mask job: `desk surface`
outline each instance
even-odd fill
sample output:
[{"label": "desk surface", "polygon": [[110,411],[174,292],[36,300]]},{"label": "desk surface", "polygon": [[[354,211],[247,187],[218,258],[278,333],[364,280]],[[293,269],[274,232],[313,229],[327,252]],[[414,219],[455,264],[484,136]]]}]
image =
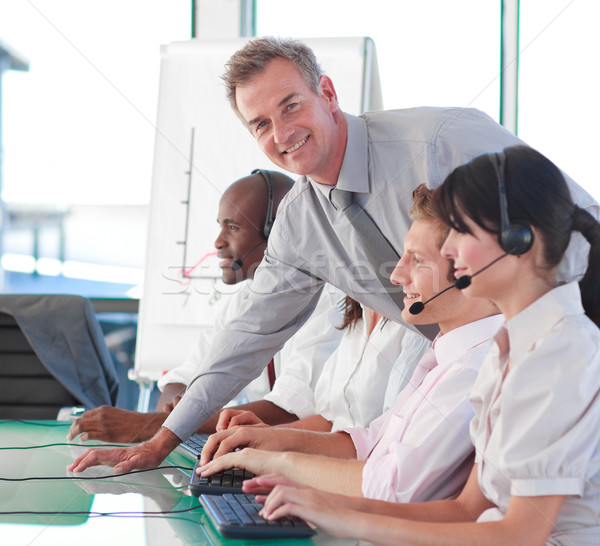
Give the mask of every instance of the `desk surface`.
[{"label": "desk surface", "polygon": [[[88,469],[71,480],[50,480],[38,479],[18,482],[4,481],[0,482],[0,533],[2,544],[14,546],[32,544],[36,546],[79,544],[86,546],[193,545],[264,544],[325,545],[350,544],[354,541],[340,541],[320,532],[312,540],[282,540],[274,541],[228,540],[221,537],[207,519],[197,499],[189,494],[188,487],[190,472],[174,468],[118,477],[113,477],[111,468],[102,466]],[[51,477],[76,476],[67,472],[65,467],[95,441],[79,445],[62,445],[26,450],[0,449],[1,472],[0,478]],[[50,421],[0,422],[0,448],[34,446],[58,443],[65,444],[69,423]],[[194,460],[183,452],[175,450],[164,465],[179,465],[191,469]],[[138,515],[139,512],[177,511],[191,509],[190,511],[167,515]],[[121,512],[120,516],[93,516],[87,512],[104,513]],[[61,514],[14,514],[21,511],[36,512],[58,512]],[[106,479],[88,479],[106,475]]]}]

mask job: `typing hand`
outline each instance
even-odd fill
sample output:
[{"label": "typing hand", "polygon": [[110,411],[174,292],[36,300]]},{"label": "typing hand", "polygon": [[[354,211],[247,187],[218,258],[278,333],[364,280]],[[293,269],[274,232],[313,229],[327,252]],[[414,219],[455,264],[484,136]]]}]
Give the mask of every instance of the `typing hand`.
[{"label": "typing hand", "polygon": [[207,477],[215,473],[234,468],[244,469],[256,475],[277,472],[277,470],[282,463],[282,454],[270,452],[250,448],[246,448],[239,451],[226,454],[203,465],[198,467],[196,472],[203,477]]},{"label": "typing hand", "polygon": [[136,443],[149,439],[159,430],[167,415],[166,413],[140,413],[121,409],[109,406],[102,406],[87,411],[80,416],[70,427],[67,437],[69,442],[81,434],[81,441],[94,440],[99,440],[107,442]]},{"label": "typing hand", "polygon": [[274,474],[273,473],[254,477],[254,478],[244,481],[242,485],[243,491],[246,493],[256,495],[258,501],[264,504],[267,495],[278,485],[287,485],[301,487],[305,487],[278,474]]},{"label": "typing hand", "polygon": [[[289,482],[276,485],[266,499],[259,496],[257,500],[264,503],[263,509],[258,513],[267,520],[275,520],[288,515],[297,516],[335,536],[343,538],[358,536],[357,528],[361,523],[362,514],[346,508],[338,501],[344,496],[319,491],[313,488]],[[245,483],[257,480],[256,478]]]},{"label": "typing hand", "polygon": [[202,451],[201,458],[201,464],[203,465],[214,459],[221,457],[230,452],[240,448],[249,447],[270,451],[277,451],[292,450],[296,448],[296,442],[302,432],[290,429],[269,427],[242,427],[231,427],[226,430],[212,434],[208,439]]},{"label": "typing hand", "polygon": [[245,426],[251,425],[258,426],[267,426],[254,412],[247,410],[225,409],[220,412],[220,415],[216,427],[216,431],[222,431],[234,426],[246,425]]}]

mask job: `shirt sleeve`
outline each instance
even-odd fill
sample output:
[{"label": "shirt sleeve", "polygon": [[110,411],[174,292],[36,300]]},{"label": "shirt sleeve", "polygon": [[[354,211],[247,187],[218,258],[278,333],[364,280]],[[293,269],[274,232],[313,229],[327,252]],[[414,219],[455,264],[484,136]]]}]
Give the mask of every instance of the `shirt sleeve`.
[{"label": "shirt sleeve", "polygon": [[392,414],[392,410],[387,411],[370,423],[368,427],[355,427],[342,430],[350,435],[356,450],[358,460],[365,460],[369,455],[375,444],[376,439],[383,427],[386,426],[386,422]]},{"label": "shirt sleeve", "polygon": [[299,331],[288,341],[280,352],[280,369],[273,388],[264,398],[301,419],[315,414],[315,387],[327,360],[340,343],[343,333],[339,328],[343,317],[339,304],[343,298],[343,294],[329,285],[326,285],[315,310]]},{"label": "shirt sleeve", "polygon": [[239,393],[241,389],[257,376],[284,344],[308,319],[317,305],[324,282],[304,269],[304,261],[293,253],[293,245],[289,244],[282,225],[280,212],[275,223],[264,258],[256,272],[250,288],[244,295],[233,302],[232,319],[225,325],[223,330],[214,335],[210,349],[202,366],[190,384],[183,398],[170,414],[163,425],[181,439],[186,439],[205,421]]},{"label": "shirt sleeve", "polygon": [[[469,424],[473,413],[467,397],[477,375],[477,370],[470,367],[459,367],[446,372],[431,390],[407,423],[405,414],[393,410],[386,425],[386,432],[381,441],[387,441],[389,445],[379,446],[368,459],[363,470],[363,493],[365,497],[395,502],[419,502],[452,496],[458,493],[466,481],[472,463],[471,458],[473,449],[469,436]],[[385,440],[396,431],[401,439],[393,441]],[[409,398],[407,405],[413,404],[415,396],[421,397],[418,391]],[[435,375],[430,372],[422,386]]]},{"label": "shirt sleeve", "polygon": [[[581,495],[588,478],[596,473],[599,465],[598,454],[600,442],[600,384],[600,348],[597,335],[591,335],[590,328],[596,328],[590,323],[587,328],[579,321],[570,324],[534,347],[531,358],[527,357],[509,372],[503,385],[500,412],[494,427],[495,443],[500,449],[499,468],[493,470],[488,463],[487,472],[496,472],[511,482],[511,495],[520,496],[561,495]],[[574,339],[578,350],[573,350]],[[587,317],[579,317],[588,322]]]}]

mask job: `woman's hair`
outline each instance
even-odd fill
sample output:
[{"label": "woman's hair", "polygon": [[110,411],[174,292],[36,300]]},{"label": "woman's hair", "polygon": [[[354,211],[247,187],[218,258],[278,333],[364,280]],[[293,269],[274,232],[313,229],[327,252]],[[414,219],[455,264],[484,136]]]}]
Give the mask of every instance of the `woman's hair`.
[{"label": "woman's hair", "polygon": [[342,325],[338,327],[339,330],[343,330],[347,328],[353,328],[358,321],[363,315],[363,311],[360,303],[355,300],[349,296],[347,296],[340,302],[340,306],[344,313]]},{"label": "woman's hair", "polygon": [[583,304],[587,315],[600,327],[600,224],[586,211],[574,205],[566,181],[558,168],[540,153],[526,146],[516,146],[504,149],[504,173],[498,173],[496,159],[498,154],[484,154],[455,169],[436,191],[434,203],[439,217],[452,228],[461,233],[470,233],[469,229],[463,219],[464,214],[486,231],[497,235],[501,230],[499,186],[498,176],[504,176],[507,199],[507,210],[511,223],[524,223],[534,227],[543,244],[544,267],[555,268],[564,257],[573,230],[581,232],[591,245],[586,273],[580,283]]},{"label": "woman's hair", "polygon": [[[346,296],[339,304],[340,310],[344,311],[343,322],[337,329],[342,330],[347,328],[351,330],[363,316],[363,309],[360,303],[349,296]],[[389,319],[384,317],[381,323],[381,329],[383,329],[387,323]]]}]

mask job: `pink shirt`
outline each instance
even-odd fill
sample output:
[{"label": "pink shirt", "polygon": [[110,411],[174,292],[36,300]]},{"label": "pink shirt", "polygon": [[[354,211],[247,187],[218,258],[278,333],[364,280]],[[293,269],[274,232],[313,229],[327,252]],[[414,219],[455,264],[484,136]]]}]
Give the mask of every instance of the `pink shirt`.
[{"label": "pink shirt", "polygon": [[473,448],[469,434],[469,424],[473,416],[469,395],[481,364],[490,347],[493,336],[502,323],[503,316],[497,315],[465,325],[437,338],[432,349],[425,353],[418,365],[409,384],[400,394],[395,405],[366,428],[347,429],[355,445],[358,459],[367,459],[363,471],[362,491],[365,497],[396,502],[419,502],[455,496],[462,488],[472,468]]}]

